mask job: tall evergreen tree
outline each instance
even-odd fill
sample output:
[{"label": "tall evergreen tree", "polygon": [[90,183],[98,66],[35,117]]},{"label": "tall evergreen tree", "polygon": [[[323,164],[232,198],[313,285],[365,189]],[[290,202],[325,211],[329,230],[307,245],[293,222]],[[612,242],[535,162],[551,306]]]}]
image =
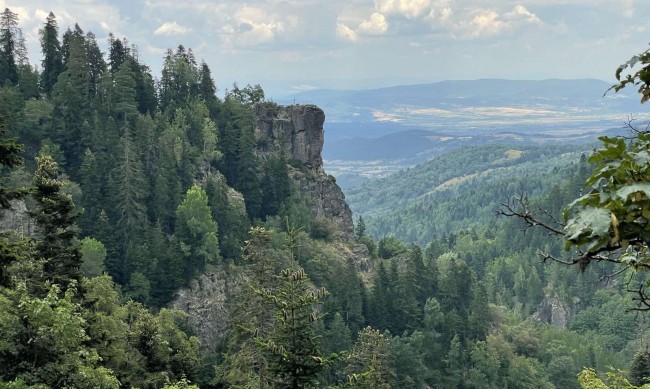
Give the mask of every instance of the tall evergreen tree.
[{"label": "tall evergreen tree", "polygon": [[41,82],[41,87],[49,98],[60,74],[64,69],[60,42],[58,36],[58,25],[54,14],[50,12],[46,20],[44,27],[40,31],[40,40],[43,57],[42,63]]},{"label": "tall evergreen tree", "polygon": [[117,122],[120,123],[130,120],[130,123],[134,123],[135,119],[138,114],[136,99],[136,84],[131,60],[129,58],[120,65],[119,70],[114,74],[114,78],[111,98]]},{"label": "tall evergreen tree", "polygon": [[349,379],[349,386],[353,388],[366,389],[388,389],[394,387],[395,377],[395,371],[390,352],[390,337],[371,327],[366,327],[359,334],[358,340],[350,351],[346,358],[346,367],[345,371],[348,375]]},{"label": "tall evergreen tree", "polygon": [[265,161],[263,169],[263,177],[260,184],[260,189],[262,194],[260,216],[264,217],[278,214],[280,210],[285,204],[291,193],[291,184],[288,172],[288,168],[284,154],[271,156]]},{"label": "tall evergreen tree", "polygon": [[312,290],[308,285],[309,280],[303,269],[287,268],[280,273],[280,282],[276,291],[261,289],[257,292],[268,301],[274,307],[275,315],[275,329],[266,337],[260,337],[256,338],[268,355],[269,369],[273,377],[274,387],[297,389],[314,387],[317,381],[318,374],[324,369],[326,360],[318,348],[317,336],[314,326],[322,317],[315,309],[317,304],[327,293],[324,289]]},{"label": "tall evergreen tree", "polygon": [[108,41],[109,51],[108,57],[109,61],[109,65],[111,73],[116,74],[123,62],[125,62],[129,57],[130,51],[127,44],[118,38],[115,38],[113,34],[110,32]]},{"label": "tall evergreen tree", "polygon": [[137,258],[127,258],[134,255],[134,250],[144,235],[147,224],[145,200],[146,196],[146,182],[141,161],[132,141],[130,127],[126,126],[120,142],[119,161],[112,174],[112,181],[111,188],[115,205],[116,234],[121,247],[121,252],[126,262],[118,268],[110,268],[107,264],[107,270],[120,282],[125,282],[127,278],[124,272],[128,273],[131,270],[123,268],[126,263],[131,269],[137,266]]},{"label": "tall evergreen tree", "polygon": [[90,75],[83,37],[73,32],[69,45],[69,58],[66,64],[66,70],[59,75],[53,94],[54,109],[53,114],[54,140],[61,146],[66,158],[67,170],[75,179],[80,166],[84,148],[84,142],[90,138],[90,128],[88,124],[90,116],[89,103],[89,85]]},{"label": "tall evergreen tree", "polygon": [[[8,8],[6,8],[0,15],[0,85],[7,83],[18,85],[18,63],[17,58],[18,56],[16,51],[17,47],[17,39],[22,39],[22,34],[17,26],[18,22],[18,15]],[[24,40],[22,44],[24,47]]]},{"label": "tall evergreen tree", "polygon": [[103,57],[103,54],[99,48],[94,33],[88,32],[84,38],[86,55],[88,61],[89,77],[89,86],[88,97],[94,102],[99,98],[100,88],[103,76],[107,68],[107,65]]},{"label": "tall evergreen tree", "polygon": [[631,364],[629,373],[630,377],[630,382],[635,385],[640,387],[650,383],[650,351],[646,348],[637,352],[634,357]]},{"label": "tall evergreen tree", "polygon": [[[0,116],[0,168],[5,168],[12,169],[22,165],[23,161],[21,154],[23,151],[23,146],[16,143],[16,139],[7,137],[6,120],[5,118]],[[0,175],[0,210],[9,208],[11,200],[23,197],[26,192],[5,187],[5,178]]]},{"label": "tall evergreen tree", "polygon": [[81,167],[79,172],[81,189],[82,189],[81,205],[84,210],[80,218],[79,223],[83,236],[95,236],[96,228],[98,224],[98,220],[103,207],[103,195],[102,191],[103,185],[101,174],[101,170],[95,155],[90,149],[86,149]]},{"label": "tall evergreen tree", "polygon": [[208,199],[204,190],[197,185],[193,185],[187,192],[185,198],[176,211],[176,225],[175,234],[178,239],[185,257],[185,276],[187,280],[202,272],[209,265],[215,265],[220,256],[218,242],[217,223],[213,220],[208,203]]},{"label": "tall evergreen tree", "polygon": [[78,282],[81,277],[80,268],[82,260],[79,244],[77,240],[78,228],[75,223],[77,216],[74,210],[74,206],[71,196],[62,192],[63,183],[59,178],[58,164],[49,156],[36,157],[37,167],[34,177],[34,189],[33,196],[37,204],[37,210],[34,215],[40,230],[40,238],[37,245],[37,253],[39,257],[45,260],[45,277],[53,283],[58,284],[65,289],[74,281]]}]

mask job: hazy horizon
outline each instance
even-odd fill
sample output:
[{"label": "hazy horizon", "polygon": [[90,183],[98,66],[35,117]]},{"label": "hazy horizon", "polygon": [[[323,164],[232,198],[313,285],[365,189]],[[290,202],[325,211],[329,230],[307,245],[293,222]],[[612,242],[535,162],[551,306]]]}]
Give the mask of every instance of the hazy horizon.
[{"label": "hazy horizon", "polygon": [[142,61],[151,66],[154,76],[159,75],[165,50],[181,44],[193,50],[198,61],[204,60],[209,65],[221,94],[236,81],[240,84],[261,83],[270,96],[315,88],[354,89],[449,80],[492,78],[537,80],[555,78],[564,79],[591,78],[613,82],[615,67],[648,47],[646,16],[650,10],[650,3],[632,0],[618,1],[588,0],[498,0],[487,2],[480,0],[360,0],[356,1],[276,0],[256,0],[244,3],[233,0],[213,1],[130,1],[0,0],[0,6],[9,8],[19,16],[32,63],[40,64],[41,56],[38,31],[50,10],[56,15],[60,34],[77,22],[83,30],[95,32],[101,48],[105,51],[109,32],[138,46]]}]

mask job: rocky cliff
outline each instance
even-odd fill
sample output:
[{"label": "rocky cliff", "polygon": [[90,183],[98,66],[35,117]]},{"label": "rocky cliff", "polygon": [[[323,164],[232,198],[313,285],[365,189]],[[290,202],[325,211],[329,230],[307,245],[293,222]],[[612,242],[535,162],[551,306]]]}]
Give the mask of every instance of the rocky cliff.
[{"label": "rocky cliff", "polygon": [[285,155],[290,167],[290,173],[293,180],[298,183],[300,190],[314,200],[312,211],[315,217],[323,217],[331,221],[341,233],[341,239],[350,240],[353,235],[352,214],[349,207],[345,201],[345,197],[333,176],[326,174],[323,168],[322,151],[324,140],[324,129],[325,113],[315,105],[301,105],[281,106],[270,103],[258,104],[254,109],[255,123],[255,134],[258,154],[263,157],[272,153]]},{"label": "rocky cliff", "polygon": [[[334,178],[324,172],[321,154],[324,140],[324,111],[313,105],[278,106],[270,103],[255,106],[255,135],[258,155],[263,159],[270,154],[282,154],[286,157],[291,177],[297,184],[301,192],[312,198],[314,216],[324,218],[332,222],[341,233],[342,240],[351,242],[353,235],[352,215],[341,190]],[[179,291],[173,305],[188,312],[190,321],[195,328],[199,337],[204,345],[215,345],[223,341],[231,324],[232,297],[236,295],[239,287],[246,281],[235,267],[227,271],[221,270],[200,276],[189,287]],[[371,266],[366,246],[340,242],[331,242],[332,252],[327,256],[330,261],[353,261],[359,272],[367,274]]]}]

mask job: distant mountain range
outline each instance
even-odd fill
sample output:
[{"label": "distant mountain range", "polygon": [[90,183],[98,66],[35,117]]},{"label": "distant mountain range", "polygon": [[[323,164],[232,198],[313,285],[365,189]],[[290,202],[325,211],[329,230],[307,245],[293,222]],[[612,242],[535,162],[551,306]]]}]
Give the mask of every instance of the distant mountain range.
[{"label": "distant mountain range", "polygon": [[352,178],[354,182],[360,177],[382,176],[392,171],[420,163],[444,152],[461,146],[491,143],[557,143],[589,141],[604,133],[622,131],[622,124],[631,115],[641,120],[646,120],[646,111],[633,87],[617,93],[606,93],[611,85],[605,81],[590,79],[566,80],[555,79],[534,81],[525,80],[481,79],[469,81],[445,81],[427,84],[407,85],[365,90],[314,90],[298,93],[277,102],[284,103],[313,103],[323,108],[326,114],[324,157],[328,171],[335,174],[345,188],[347,179]]}]

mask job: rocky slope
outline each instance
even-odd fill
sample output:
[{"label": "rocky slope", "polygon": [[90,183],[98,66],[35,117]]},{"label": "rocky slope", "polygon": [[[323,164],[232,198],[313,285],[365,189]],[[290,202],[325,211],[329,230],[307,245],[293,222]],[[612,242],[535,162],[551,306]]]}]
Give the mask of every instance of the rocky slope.
[{"label": "rocky slope", "polygon": [[[314,216],[324,218],[330,221],[340,233],[340,241],[329,243],[330,249],[328,260],[346,262],[349,258],[355,263],[356,269],[367,277],[372,267],[365,245],[352,244],[353,232],[352,214],[343,194],[333,177],[325,173],[323,168],[322,151],[324,136],[323,124],[326,116],[321,109],[313,105],[279,106],[275,104],[266,103],[255,106],[255,134],[258,154],[262,159],[271,154],[283,154],[287,159],[292,180],[296,182],[301,191],[312,198],[312,212]],[[231,325],[231,309],[239,289],[245,282],[245,278],[236,267],[201,275],[189,287],[179,291],[172,305],[189,313],[189,320],[204,345],[216,345],[223,341]]]},{"label": "rocky slope", "polygon": [[285,154],[291,167],[291,177],[296,182],[303,193],[314,199],[312,211],[315,217],[323,217],[331,221],[341,233],[341,238],[348,240],[352,238],[353,232],[352,214],[343,194],[334,177],[325,173],[323,166],[322,152],[324,140],[324,127],[325,115],[323,110],[314,105],[302,105],[280,106],[272,103],[258,104],[254,109],[257,151],[263,157],[268,154]]}]

